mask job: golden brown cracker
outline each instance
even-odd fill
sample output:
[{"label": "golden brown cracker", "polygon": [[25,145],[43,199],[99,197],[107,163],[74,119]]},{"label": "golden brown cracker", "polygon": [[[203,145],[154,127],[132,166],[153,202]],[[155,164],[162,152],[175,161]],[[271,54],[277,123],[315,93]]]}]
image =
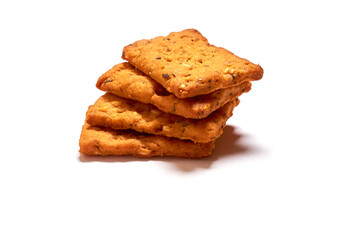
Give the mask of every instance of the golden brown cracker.
[{"label": "golden brown cracker", "polygon": [[132,155],[138,157],[170,156],[190,158],[202,158],[210,155],[215,145],[214,141],[207,143],[195,143],[178,139],[152,135],[139,133],[134,131],[124,130],[126,131],[113,130],[113,129],[95,126],[85,123],[82,129],[79,143],[80,147],[80,152],[87,155],[100,155],[104,156],[109,155]]},{"label": "golden brown cracker", "polygon": [[178,98],[173,94],[170,93],[159,84],[149,77],[145,75],[130,64],[126,62],[115,65],[100,77],[96,85],[101,90],[109,92],[121,97],[138,101],[144,103],[148,103],[152,104],[162,111],[182,116],[188,118],[200,119],[208,116],[217,109],[239,97],[242,93],[250,91],[251,87],[251,83],[247,81],[235,86],[223,89],[220,89],[209,94],[184,99]]},{"label": "golden brown cracker", "polygon": [[96,101],[94,105],[90,106],[86,115],[86,121],[92,125],[98,125],[108,127],[115,129],[130,129],[151,134],[190,140],[197,142],[209,142],[219,137],[222,133],[227,120],[232,116],[232,110],[240,103],[238,99],[233,100],[214,112],[206,118],[202,119],[189,119],[173,114],[162,112],[152,105],[121,98],[110,93],[106,93]]},{"label": "golden brown cracker", "polygon": [[245,59],[238,57],[226,49],[210,45],[206,38],[201,35],[201,33],[194,29],[189,29],[179,32],[173,32],[165,37],[158,37],[148,40],[141,40],[129,45],[124,48],[122,57],[144,73],[152,78],[170,92],[174,94],[179,98],[187,98],[210,93],[216,90],[237,85],[245,81],[258,80],[262,78],[263,70],[259,65],[256,65]]}]

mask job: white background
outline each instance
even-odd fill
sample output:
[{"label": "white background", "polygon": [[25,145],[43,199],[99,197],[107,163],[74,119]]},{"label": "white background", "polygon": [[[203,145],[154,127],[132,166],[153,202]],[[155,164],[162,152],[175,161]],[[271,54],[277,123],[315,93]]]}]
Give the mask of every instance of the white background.
[{"label": "white background", "polygon": [[[359,54],[359,8],[354,1],[205,1],[153,1],[142,1],[0,1],[0,72],[1,76],[0,99],[1,114],[0,123],[0,239],[261,239],[360,239],[360,198],[359,107],[360,99]],[[217,145],[213,156],[202,160],[155,158],[144,160],[129,157],[105,158],[79,158],[78,142],[87,107],[103,94],[94,87],[98,77],[115,64],[121,62],[122,48],[136,40],[163,35],[187,28],[196,28],[213,44],[224,47],[238,55],[262,66],[265,72],[263,79],[254,83],[252,91],[242,96],[241,101]]]}]

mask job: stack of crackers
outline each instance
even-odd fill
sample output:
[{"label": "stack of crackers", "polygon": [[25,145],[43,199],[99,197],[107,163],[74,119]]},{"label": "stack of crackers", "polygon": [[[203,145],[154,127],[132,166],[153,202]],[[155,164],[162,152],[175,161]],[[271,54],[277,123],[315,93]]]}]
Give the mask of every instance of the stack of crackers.
[{"label": "stack of crackers", "polygon": [[208,43],[207,39],[194,29],[188,29],[180,32],[174,32],[165,37],[157,37],[150,40],[141,40],[129,45],[124,48],[122,58],[128,61],[116,65],[100,77],[96,85],[99,90],[107,91],[88,109],[80,140],[80,152],[87,155],[131,155],[139,157],[164,156],[173,156],[191,158],[202,158],[211,154],[215,146],[215,140],[220,137],[228,119],[232,116],[233,109],[240,103],[238,97],[243,93],[251,90],[251,81],[261,79],[263,74],[263,68],[237,56],[223,48],[216,47]]}]

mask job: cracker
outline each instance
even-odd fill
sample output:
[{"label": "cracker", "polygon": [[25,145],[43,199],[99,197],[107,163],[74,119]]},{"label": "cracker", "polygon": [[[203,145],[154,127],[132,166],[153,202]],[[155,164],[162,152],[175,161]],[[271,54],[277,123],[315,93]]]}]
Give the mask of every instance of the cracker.
[{"label": "cracker", "polygon": [[190,141],[185,141],[177,139],[139,133],[132,131],[120,131],[107,128],[91,126],[87,123],[85,123],[82,129],[79,143],[80,147],[80,152],[87,155],[100,155],[104,156],[109,155],[131,155],[139,157],[170,156],[193,158],[202,158],[211,154],[215,145],[214,141],[207,143],[194,143]]},{"label": "cracker", "polygon": [[179,32],[173,32],[165,37],[157,37],[150,40],[141,40],[127,46],[123,50],[122,58],[128,61],[138,69],[148,75],[163,86],[168,91],[174,94],[179,98],[187,98],[207,94],[216,90],[233,86],[245,81],[258,80],[262,78],[263,70],[259,65],[256,65],[245,59],[239,58],[229,51],[223,48],[217,47],[208,43],[207,39],[194,29],[189,29]]},{"label": "cracker", "polygon": [[121,97],[130,99],[145,103],[149,103],[154,105],[159,109],[164,112],[172,113],[178,115],[188,118],[200,119],[208,116],[217,109],[239,97],[242,93],[250,91],[251,87],[251,83],[247,81],[235,86],[215,91],[209,94],[185,99],[178,98],[173,94],[170,93],[159,84],[149,77],[145,75],[130,64],[126,62],[115,65],[98,79],[96,86],[101,90],[109,92]]},{"label": "cracker", "polygon": [[222,133],[227,120],[232,116],[232,110],[240,103],[238,99],[233,100],[214,112],[206,118],[197,120],[193,119],[189,119],[169,113],[162,112],[152,105],[121,98],[110,93],[106,93],[96,101],[94,105],[90,106],[86,115],[86,121],[92,125],[98,125],[122,130],[125,129],[130,129],[151,134],[190,140],[197,142],[209,142],[219,137]]}]

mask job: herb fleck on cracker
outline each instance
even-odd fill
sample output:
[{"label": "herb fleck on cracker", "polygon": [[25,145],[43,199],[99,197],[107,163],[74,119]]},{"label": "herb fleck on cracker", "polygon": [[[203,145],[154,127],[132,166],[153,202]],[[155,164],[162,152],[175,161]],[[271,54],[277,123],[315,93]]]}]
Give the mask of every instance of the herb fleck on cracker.
[{"label": "herb fleck on cracker", "polygon": [[113,82],[113,79],[109,78],[110,79],[106,79],[103,83],[105,84],[109,82]]}]

